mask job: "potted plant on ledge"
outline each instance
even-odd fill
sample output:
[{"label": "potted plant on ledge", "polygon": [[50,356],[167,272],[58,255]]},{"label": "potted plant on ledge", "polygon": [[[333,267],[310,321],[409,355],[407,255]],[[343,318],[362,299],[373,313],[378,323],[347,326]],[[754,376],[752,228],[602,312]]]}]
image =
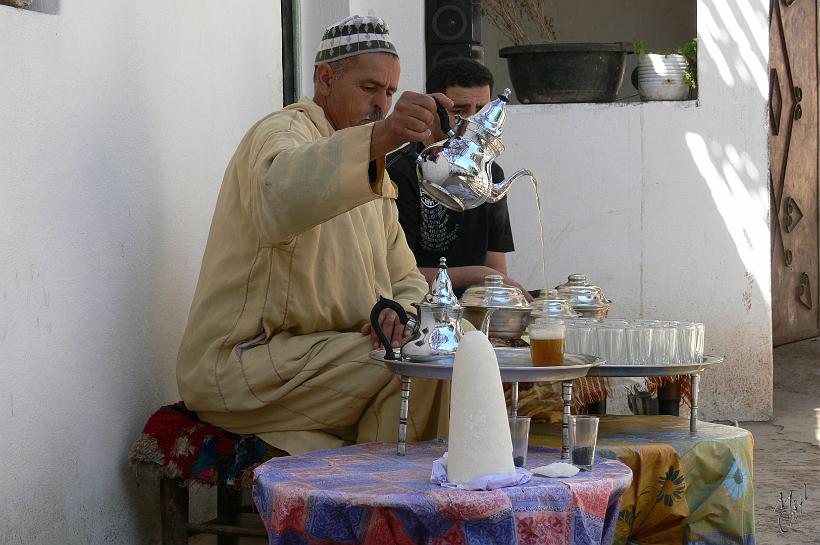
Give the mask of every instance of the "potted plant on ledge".
[{"label": "potted plant on ledge", "polygon": [[621,85],[625,69],[625,58],[631,46],[623,42],[605,43],[556,43],[553,19],[545,11],[544,1],[538,0],[482,0],[482,11],[489,21],[515,45],[499,50],[499,56],[507,59],[510,76],[517,98],[522,103],[609,102],[615,100]]},{"label": "potted plant on ledge", "polygon": [[638,90],[642,100],[646,101],[661,100],[686,100],[692,98],[697,88],[697,38],[693,38],[690,42],[671,53],[652,53],[647,49],[642,41],[637,40],[634,45],[634,52],[639,55],[638,64],[632,75],[632,83]]}]

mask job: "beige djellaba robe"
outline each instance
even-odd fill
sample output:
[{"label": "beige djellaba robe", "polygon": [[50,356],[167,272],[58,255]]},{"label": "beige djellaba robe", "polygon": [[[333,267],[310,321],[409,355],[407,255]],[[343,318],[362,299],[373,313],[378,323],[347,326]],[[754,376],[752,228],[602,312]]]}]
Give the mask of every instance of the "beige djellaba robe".
[{"label": "beige djellaba robe", "polygon": [[[334,131],[320,107],[305,97],[299,102],[259,120],[245,135],[227,169],[219,196],[188,321],[177,360],[178,386],[183,399],[203,420],[237,433],[252,433],[276,447],[293,454],[339,446],[346,442],[393,441],[397,438],[401,380],[382,364],[369,358],[372,340],[359,333],[379,295],[394,299],[411,311],[410,303],[421,301],[428,288],[400,227],[395,203],[396,189],[385,172],[383,159],[376,162],[376,179],[371,184],[368,172],[372,124]],[[446,436],[450,383],[413,379],[407,438],[411,440]]]}]

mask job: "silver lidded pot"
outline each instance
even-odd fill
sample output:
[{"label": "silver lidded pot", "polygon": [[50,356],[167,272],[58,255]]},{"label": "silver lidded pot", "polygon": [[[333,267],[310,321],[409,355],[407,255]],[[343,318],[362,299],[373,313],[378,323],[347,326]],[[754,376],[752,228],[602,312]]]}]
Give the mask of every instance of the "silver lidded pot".
[{"label": "silver lidded pot", "polygon": [[488,309],[494,309],[489,321],[489,326],[487,332],[488,338],[518,340],[527,327],[532,310],[521,289],[503,283],[503,277],[499,275],[486,275],[483,284],[469,287],[461,297],[461,304],[464,308],[464,318],[478,329],[480,329]]},{"label": "silver lidded pot", "polygon": [[575,319],[581,317],[572,307],[567,299],[558,295],[557,289],[549,289],[547,293],[535,299],[531,304],[532,310],[531,321],[537,318],[548,318]]},{"label": "silver lidded pot", "polygon": [[421,303],[411,303],[417,312],[417,318],[411,318],[399,303],[381,296],[371,311],[370,322],[385,349],[385,360],[397,359],[395,354],[379,322],[380,312],[388,307],[398,314],[400,322],[414,329],[409,337],[405,338],[400,351],[401,359],[419,362],[435,360],[440,358],[453,356],[464,333],[461,323],[463,309],[453,292],[446,265],[446,258],[441,257],[438,274],[432,283],[430,289]]},{"label": "silver lidded pot", "polygon": [[600,287],[589,284],[586,275],[582,274],[570,274],[567,282],[556,287],[557,295],[568,300],[573,310],[583,318],[605,319],[613,301],[608,300]]}]

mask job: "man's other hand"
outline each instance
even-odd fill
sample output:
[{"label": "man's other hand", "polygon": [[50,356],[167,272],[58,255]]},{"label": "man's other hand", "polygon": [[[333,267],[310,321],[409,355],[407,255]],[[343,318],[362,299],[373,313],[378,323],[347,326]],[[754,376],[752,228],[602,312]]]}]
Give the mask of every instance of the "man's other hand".
[{"label": "man's other hand", "polygon": [[[384,333],[388,340],[390,340],[392,348],[400,348],[402,339],[413,331],[401,323],[397,313],[391,309],[383,309],[379,316],[379,322]],[[371,324],[367,323],[361,329],[362,335],[370,335],[374,349],[379,349],[382,345]]]}]

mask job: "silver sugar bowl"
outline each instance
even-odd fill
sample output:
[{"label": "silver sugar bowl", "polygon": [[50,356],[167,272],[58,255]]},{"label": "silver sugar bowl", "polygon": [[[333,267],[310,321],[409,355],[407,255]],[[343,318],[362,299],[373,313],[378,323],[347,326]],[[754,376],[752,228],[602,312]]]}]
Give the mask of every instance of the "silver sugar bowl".
[{"label": "silver sugar bowl", "polygon": [[503,277],[499,275],[486,275],[483,284],[469,287],[461,297],[461,304],[464,309],[463,317],[478,329],[480,329],[488,309],[493,309],[489,322],[487,333],[489,338],[514,340],[520,338],[529,323],[529,318],[532,310],[521,289],[503,283]]},{"label": "silver sugar bowl", "polygon": [[578,313],[580,317],[585,318],[604,319],[607,315],[613,301],[608,300],[600,287],[589,284],[587,277],[583,274],[570,274],[566,283],[561,284],[555,288],[558,296],[567,300],[574,311]]}]

